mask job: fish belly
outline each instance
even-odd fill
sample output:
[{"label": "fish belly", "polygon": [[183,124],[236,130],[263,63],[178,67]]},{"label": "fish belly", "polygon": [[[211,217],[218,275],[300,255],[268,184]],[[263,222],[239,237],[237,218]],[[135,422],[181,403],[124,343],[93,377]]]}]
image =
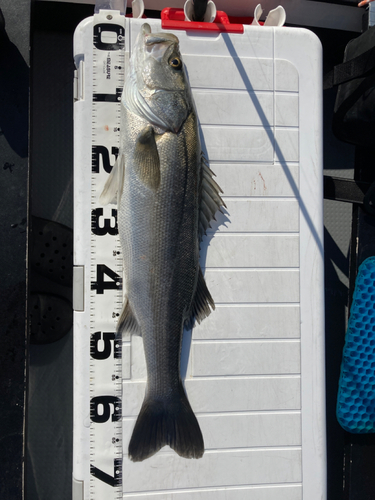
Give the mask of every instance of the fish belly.
[{"label": "fish belly", "polygon": [[192,128],[187,122],[178,135],[168,132],[156,139],[160,162],[160,187],[154,191],[143,184],[136,175],[131,156],[125,160],[125,179],[119,217],[119,229],[123,249],[126,291],[131,310],[134,314],[143,338],[148,374],[148,390],[167,391],[179,381],[179,361],[183,324],[189,314],[197,280],[199,264],[198,221],[198,207],[199,145],[196,135],[194,139],[188,135]]},{"label": "fish belly", "polygon": [[[160,186],[154,190],[144,185],[137,175],[131,148],[125,146],[125,179],[118,220],[123,253],[126,291],[128,302],[143,339],[147,370],[147,386],[144,405],[157,405],[156,414],[166,414],[165,418],[170,418],[173,413],[181,414],[181,404],[185,407],[190,419],[194,419],[194,432],[200,434],[200,452],[191,449],[181,450],[171,436],[166,436],[163,442],[151,446],[152,450],[144,451],[138,456],[129,446],[129,453],[134,460],[142,460],[167,443],[183,456],[200,456],[203,452],[203,443],[198,424],[187,400],[180,378],[180,355],[184,321],[190,317],[192,302],[197,285],[199,265],[198,216],[198,196],[200,168],[200,149],[195,116],[190,116],[178,134],[167,132],[157,137],[156,141],[160,162]],[[144,123],[130,128],[128,137],[136,137]],[[137,440],[134,430],[132,441]]]}]

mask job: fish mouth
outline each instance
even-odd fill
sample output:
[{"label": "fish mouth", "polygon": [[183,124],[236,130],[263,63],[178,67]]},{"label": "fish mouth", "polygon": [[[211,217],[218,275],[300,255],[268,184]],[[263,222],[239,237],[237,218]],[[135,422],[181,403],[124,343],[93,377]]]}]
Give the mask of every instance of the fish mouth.
[{"label": "fish mouth", "polygon": [[150,46],[155,44],[168,43],[174,44],[178,45],[179,41],[177,37],[171,33],[152,33],[150,25],[148,23],[144,23],[141,28],[141,32],[143,33],[144,37],[144,42],[146,46]]},{"label": "fish mouth", "polygon": [[168,43],[174,44],[178,44],[178,39],[174,35],[170,34],[170,36],[166,36],[163,34],[146,34],[145,37],[145,45],[148,46],[155,44]]}]

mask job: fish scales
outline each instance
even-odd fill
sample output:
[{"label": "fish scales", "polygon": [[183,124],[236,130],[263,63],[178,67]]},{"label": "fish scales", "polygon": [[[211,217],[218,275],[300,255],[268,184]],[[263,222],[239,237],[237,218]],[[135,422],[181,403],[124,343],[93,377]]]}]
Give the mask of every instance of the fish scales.
[{"label": "fish scales", "polygon": [[223,204],[218,187],[206,162],[202,157],[195,107],[180,55],[177,36],[166,33],[152,34],[149,24],[144,24],[137,39],[122,97],[122,113],[121,140],[119,156],[100,197],[103,203],[109,202],[116,194],[118,203],[118,225],[123,254],[126,297],[117,330],[142,335],[147,369],[147,383],[145,397],[129,445],[129,457],[134,461],[143,461],[167,444],[181,456],[187,458],[200,458],[204,452],[204,444],[199,425],[187,398],[180,375],[180,357],[184,325],[204,319],[214,307],[214,302],[206,286],[199,264],[199,247],[200,241],[215,213]]},{"label": "fish scales", "polygon": [[[199,143],[186,137],[186,133],[191,127],[194,116],[190,116],[183,126],[179,134],[167,132],[156,141],[160,160],[161,183],[158,191],[152,191],[141,182],[131,166],[134,146],[125,152],[125,182],[118,219],[119,230],[124,257],[125,281],[128,301],[142,333],[145,350],[148,379],[148,389],[162,393],[179,383],[179,364],[182,320],[188,315],[197,280],[199,262],[198,221],[198,173],[197,168],[200,156]],[[145,123],[137,119],[138,125],[134,125],[134,120],[126,120],[132,130],[124,130],[129,137],[136,136],[144,128]],[[170,168],[170,163],[174,163],[174,169]]]}]

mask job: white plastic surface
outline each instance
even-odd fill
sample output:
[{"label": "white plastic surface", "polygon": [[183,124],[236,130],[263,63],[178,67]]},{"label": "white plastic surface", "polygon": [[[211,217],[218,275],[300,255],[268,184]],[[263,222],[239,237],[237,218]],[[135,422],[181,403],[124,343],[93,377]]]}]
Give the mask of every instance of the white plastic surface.
[{"label": "white plastic surface", "polygon": [[[264,22],[264,26],[276,26],[280,27],[284,25],[286,20],[286,16],[285,9],[280,5],[270,11],[267,16]],[[263,10],[260,3],[254,8],[254,19],[252,25],[260,26],[259,21],[263,13]]]},{"label": "white plastic surface", "polygon": [[[76,485],[82,483],[83,499],[88,500],[89,470],[90,406],[89,384],[90,334],[89,330],[90,312],[88,305],[88,296],[90,288],[90,273],[88,272],[90,263],[90,224],[86,224],[91,217],[90,197],[91,187],[91,113],[92,79],[91,75],[92,61],[92,18],[87,18],[77,26],[74,36],[74,54],[78,72],[83,81],[82,85],[83,91],[79,100],[74,103],[74,223],[73,229],[74,233],[73,262],[74,266],[82,266],[84,270],[84,288],[85,292],[83,310],[74,312],[73,326],[74,334],[74,353],[73,421],[74,426],[73,439],[73,493],[78,495]],[[72,500],[82,500],[79,495]],[[81,86],[80,80],[77,88]]]},{"label": "white plastic surface", "polygon": [[143,0],[133,0],[132,3],[132,13],[134,18],[140,18],[143,16],[144,10],[144,5]]},{"label": "white plastic surface", "polygon": [[[206,10],[203,20],[204,22],[208,22],[212,23],[215,20],[217,12],[216,6],[212,0],[208,0]],[[185,20],[188,21],[192,21],[193,19],[193,14],[194,4],[193,0],[187,0],[184,5]]]},{"label": "white plastic surface", "polygon": [[[123,486],[124,498],[144,500],[322,500],[326,498],[324,366],[324,332],[322,147],[321,47],[316,37],[307,30],[250,26],[243,34],[217,35],[176,31],[196,102],[203,148],[222,188],[227,209],[217,220],[201,245],[201,263],[208,286],[216,304],[216,310],[184,339],[182,365],[188,397],[200,423],[207,450],[201,460],[184,460],[167,448],[142,463],[132,463],[127,457],[127,444],[144,395],[145,370],[142,340],[137,337],[124,340],[123,353]],[[81,427],[75,427],[75,479],[85,480],[84,458],[76,456],[84,440],[79,438]],[[83,242],[78,219],[75,223],[76,239],[75,264],[88,265]],[[126,49],[131,50],[143,20],[126,21]],[[76,196],[81,196],[82,211],[78,217],[86,217],[84,181],[76,178]],[[75,373],[77,395],[84,394],[84,367]],[[148,19],[153,31],[160,31],[160,20]],[[76,122],[76,135],[84,134],[81,122]],[[86,345],[79,342],[75,346],[82,354]],[[88,28],[82,36],[90,37]]]}]

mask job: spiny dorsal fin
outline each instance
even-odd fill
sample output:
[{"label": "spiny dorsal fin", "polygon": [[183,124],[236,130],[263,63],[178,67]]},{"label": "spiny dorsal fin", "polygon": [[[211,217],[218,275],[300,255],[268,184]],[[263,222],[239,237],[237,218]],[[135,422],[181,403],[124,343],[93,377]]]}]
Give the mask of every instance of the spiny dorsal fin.
[{"label": "spiny dorsal fin", "polygon": [[128,299],[125,299],[122,311],[117,324],[116,330],[121,333],[124,332],[137,335],[141,335],[140,328],[130,306]]},{"label": "spiny dorsal fin", "polygon": [[120,151],[115,163],[107,180],[100,196],[99,201],[102,205],[106,205],[110,203],[114,203],[117,201],[118,209],[120,206],[120,202],[123,189],[125,166],[124,156],[121,151]]},{"label": "spiny dorsal fin", "polygon": [[153,129],[149,124],[138,135],[136,142],[134,156],[134,169],[142,183],[151,189],[156,190],[160,184],[160,162]]},{"label": "spiny dorsal fin", "polygon": [[209,167],[207,161],[202,152],[201,163],[202,166],[201,171],[200,213],[199,226],[199,239],[201,240],[207,229],[210,225],[211,220],[215,220],[215,213],[218,211],[222,212],[222,206],[226,208],[226,206],[220,195],[221,189],[213,179],[214,173]]},{"label": "spiny dorsal fin", "polygon": [[207,287],[201,268],[199,266],[198,278],[196,290],[192,304],[190,317],[186,322],[186,326],[191,326],[195,318],[199,323],[211,313],[211,309],[215,311],[215,306],[214,301]]}]

